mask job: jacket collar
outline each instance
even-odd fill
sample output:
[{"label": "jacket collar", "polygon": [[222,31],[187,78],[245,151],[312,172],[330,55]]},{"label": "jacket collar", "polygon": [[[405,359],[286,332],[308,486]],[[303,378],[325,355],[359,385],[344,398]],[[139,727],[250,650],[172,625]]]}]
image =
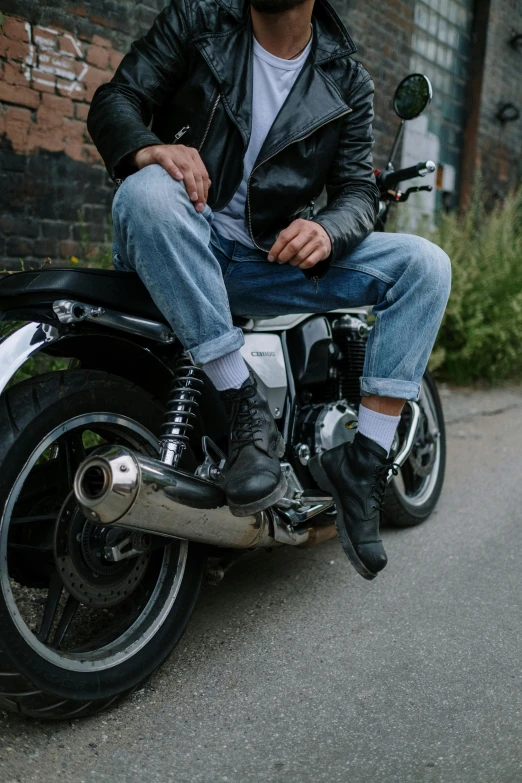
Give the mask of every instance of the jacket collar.
[{"label": "jacket collar", "polygon": [[[316,0],[312,21],[313,27],[313,38],[311,54],[300,73],[289,96],[270,131],[261,151],[260,160],[275,155],[283,140],[283,146],[311,132],[325,122],[350,111],[332,80],[317,65],[354,53],[355,47],[334,10],[326,0]],[[252,49],[251,20],[248,1],[242,0],[216,0],[235,20],[236,24],[224,32],[204,34],[193,40],[218,83],[225,108],[231,120],[239,129],[246,149],[250,138],[252,115],[252,97],[251,93],[253,60]]]},{"label": "jacket collar", "polygon": [[[344,25],[336,12],[328,0],[316,0],[313,12],[316,32],[315,59],[317,64],[329,60],[350,55],[356,52],[356,48]],[[246,0],[216,0],[218,4],[239,22],[245,21],[249,14],[250,3]]]}]

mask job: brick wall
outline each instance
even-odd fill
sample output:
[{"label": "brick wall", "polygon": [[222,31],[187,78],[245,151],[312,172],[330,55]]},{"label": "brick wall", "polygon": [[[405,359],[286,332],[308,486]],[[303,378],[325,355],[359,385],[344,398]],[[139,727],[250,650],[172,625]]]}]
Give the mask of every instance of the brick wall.
[{"label": "brick wall", "polygon": [[[374,132],[375,138],[374,158],[376,167],[384,167],[399,123],[398,119],[393,110],[392,99],[396,88],[401,79],[409,73],[415,0],[334,0],[335,7],[342,18],[358,49],[355,58],[361,60],[373,78],[376,87]],[[399,151],[396,162],[401,160]]]},{"label": "brick wall", "polygon": [[62,262],[85,255],[86,247],[94,249],[111,233],[108,219],[112,191],[99,156],[87,133],[85,122],[90,101],[96,88],[111,77],[131,40],[150,25],[159,8],[114,0],[93,0],[89,2],[15,2],[4,0],[1,7],[5,17],[0,38],[0,269],[18,269],[22,258],[26,267],[39,266],[45,257]]},{"label": "brick wall", "polygon": [[496,117],[496,113],[502,104],[511,103],[522,113],[522,44],[516,49],[508,43],[514,35],[522,33],[522,0],[491,0],[486,48],[481,106],[478,133],[478,145],[477,166],[481,168],[491,195],[494,199],[501,197],[522,179],[522,115],[516,121],[501,123]]},{"label": "brick wall", "polygon": [[[20,257],[29,266],[38,266],[46,256],[61,262],[85,254],[85,244],[95,247],[110,233],[109,216],[112,187],[86,131],[85,122],[89,102],[97,86],[109,79],[132,40],[149,27],[167,0],[147,0],[146,4],[125,0],[0,0],[4,20],[0,41],[0,268],[19,268]],[[491,0],[491,15],[487,46],[476,164],[482,166],[493,191],[500,196],[517,180],[522,142],[522,119],[502,126],[494,116],[501,101],[510,101],[522,108],[521,52],[508,46],[509,37],[522,30],[522,0]],[[362,60],[376,83],[375,165],[384,166],[398,123],[392,108],[392,97],[397,84],[409,71],[415,0],[333,0],[358,48],[357,58]]]},{"label": "brick wall", "polygon": [[[165,0],[148,0],[148,4],[117,0],[2,0],[1,7],[5,17],[0,44],[0,269],[20,268],[20,257],[27,267],[39,266],[45,257],[61,262],[85,255],[85,242],[94,249],[111,232],[108,220],[112,189],[85,126],[89,102],[97,86],[110,78],[131,41],[150,26]],[[378,165],[384,165],[397,125],[391,106],[391,97],[397,83],[408,71],[414,0],[342,0],[335,5],[343,17],[359,49],[358,54],[374,78],[377,88],[375,133],[376,137],[375,158]]]}]

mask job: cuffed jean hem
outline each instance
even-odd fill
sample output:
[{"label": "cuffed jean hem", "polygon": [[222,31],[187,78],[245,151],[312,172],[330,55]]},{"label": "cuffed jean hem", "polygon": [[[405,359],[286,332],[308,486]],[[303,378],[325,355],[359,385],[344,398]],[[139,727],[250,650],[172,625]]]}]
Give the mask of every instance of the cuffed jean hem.
[{"label": "cuffed jean hem", "polygon": [[244,343],[244,337],[241,329],[234,327],[228,332],[216,338],[189,349],[188,352],[196,365],[202,365],[214,360],[218,359],[242,347]]},{"label": "cuffed jean hem", "polygon": [[375,395],[410,400],[418,400],[420,393],[420,384],[410,381],[405,381],[396,379],[378,378],[372,378],[360,377],[360,384],[361,392],[363,396]]}]

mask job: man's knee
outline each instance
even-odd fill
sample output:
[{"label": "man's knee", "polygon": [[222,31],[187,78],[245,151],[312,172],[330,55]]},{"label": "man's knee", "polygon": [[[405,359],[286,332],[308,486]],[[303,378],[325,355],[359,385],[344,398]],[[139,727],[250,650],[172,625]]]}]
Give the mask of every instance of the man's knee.
[{"label": "man's knee", "polygon": [[167,171],[157,164],[152,164],[126,178],[119,188],[113,202],[113,219],[138,221],[150,224],[151,219],[156,223],[167,211],[169,220],[182,212],[183,200],[189,201],[183,184],[173,179]]},{"label": "man's knee", "polygon": [[405,239],[405,249],[407,257],[407,267],[408,273],[414,276],[425,286],[439,292],[441,296],[448,297],[451,285],[451,263],[447,254],[436,244],[422,237],[408,235]]}]

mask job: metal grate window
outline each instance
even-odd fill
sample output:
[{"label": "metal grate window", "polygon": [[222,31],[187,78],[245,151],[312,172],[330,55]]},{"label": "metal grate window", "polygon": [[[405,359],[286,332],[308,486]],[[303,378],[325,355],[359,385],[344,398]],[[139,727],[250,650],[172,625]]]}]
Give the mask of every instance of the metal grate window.
[{"label": "metal grate window", "polygon": [[473,17],[474,0],[417,0],[415,8],[415,28],[412,41],[412,69],[427,75],[433,83],[434,97],[429,112],[429,131],[436,134],[440,142],[440,163],[452,166],[458,173],[461,151],[465,109],[465,95],[468,73],[469,54]]}]

